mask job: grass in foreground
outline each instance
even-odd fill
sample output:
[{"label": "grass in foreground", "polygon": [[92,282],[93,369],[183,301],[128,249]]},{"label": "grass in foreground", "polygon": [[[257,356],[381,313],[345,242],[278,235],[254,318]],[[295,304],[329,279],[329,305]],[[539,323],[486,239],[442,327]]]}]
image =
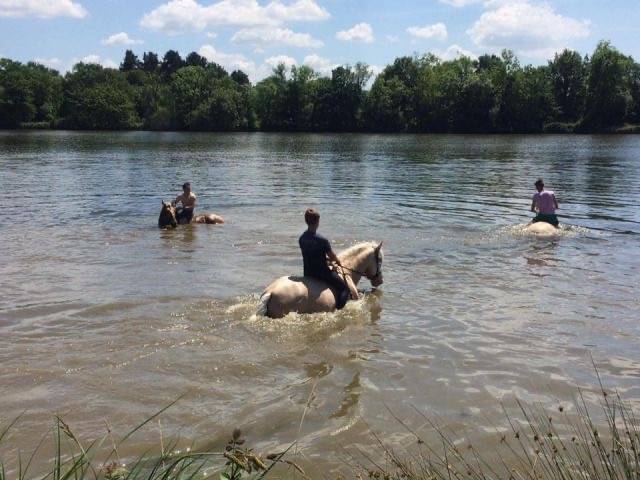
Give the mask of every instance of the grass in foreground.
[{"label": "grass in foreground", "polygon": [[[640,425],[634,409],[616,393],[608,393],[600,384],[602,416],[595,420],[596,411],[590,408],[580,391],[571,412],[561,405],[553,415],[541,406],[528,407],[518,401],[519,413],[515,417],[505,411],[505,430],[497,436],[495,450],[489,451],[486,446],[480,451],[464,437],[438,425],[418,412],[435,434],[435,441],[428,441],[390,411],[391,415],[416,438],[417,452],[400,454],[372,432],[383,454],[374,458],[360,451],[366,461],[351,469],[355,478],[437,480],[465,479],[562,480],[640,480]],[[273,473],[273,468],[278,465],[289,467],[285,472],[279,471],[278,476],[307,478],[302,468],[286,457],[293,445],[283,452],[262,456],[247,448],[239,430],[235,430],[223,452],[187,450],[176,454],[175,444],[161,447],[161,456],[142,456],[125,466],[119,460],[118,447],[139,429],[166,410],[171,404],[136,427],[116,443],[110,435],[84,446],[63,420],[56,417],[54,428],[55,455],[45,475],[30,475],[31,465],[43,442],[26,459],[18,455],[17,466],[8,477],[0,452],[0,480],[192,480],[196,478],[214,478],[222,480],[261,479]],[[6,441],[8,432],[15,426],[17,419],[0,431],[0,450]],[[105,442],[111,442],[110,452],[96,459]]]}]

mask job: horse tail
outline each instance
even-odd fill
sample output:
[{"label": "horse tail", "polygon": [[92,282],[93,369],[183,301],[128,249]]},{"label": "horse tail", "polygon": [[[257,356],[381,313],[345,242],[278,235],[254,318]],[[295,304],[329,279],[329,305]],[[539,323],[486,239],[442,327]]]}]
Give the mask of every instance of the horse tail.
[{"label": "horse tail", "polygon": [[256,313],[261,316],[268,316],[268,310],[269,302],[271,298],[272,294],[269,292],[265,292],[260,298],[260,305]]}]

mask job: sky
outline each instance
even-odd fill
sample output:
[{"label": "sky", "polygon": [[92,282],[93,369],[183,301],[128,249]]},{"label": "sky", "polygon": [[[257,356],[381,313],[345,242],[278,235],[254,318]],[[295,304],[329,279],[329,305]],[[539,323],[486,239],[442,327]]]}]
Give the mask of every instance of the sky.
[{"label": "sky", "polygon": [[640,60],[640,0],[88,0],[0,0],[0,56],[24,62],[34,60],[64,72],[80,60],[117,68],[126,49],[131,49],[141,57],[144,51],[154,51],[162,56],[167,49],[177,49],[184,57],[193,50],[231,71],[241,68],[254,82],[267,76],[278,63],[308,65],[324,75],[337,65],[364,62],[376,73],[399,56],[431,52],[446,60],[463,54],[474,57],[484,53],[498,53],[504,48],[514,49],[522,64],[543,64],[557,52],[567,47],[589,55],[600,40],[608,40],[624,53]]}]

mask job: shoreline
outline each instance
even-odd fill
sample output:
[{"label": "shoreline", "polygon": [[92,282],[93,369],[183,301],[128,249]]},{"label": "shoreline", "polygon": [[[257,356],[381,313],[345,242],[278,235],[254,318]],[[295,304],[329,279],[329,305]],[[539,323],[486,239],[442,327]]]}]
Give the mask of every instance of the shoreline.
[{"label": "shoreline", "polygon": [[390,131],[362,130],[336,131],[332,130],[254,130],[250,129],[238,130],[158,130],[141,128],[137,129],[80,129],[66,128],[34,127],[26,126],[15,128],[0,128],[0,132],[73,132],[102,133],[130,133],[134,132],[155,133],[214,133],[218,134],[227,133],[233,134],[237,133],[290,134],[310,134],[329,135],[352,134],[390,135],[448,135],[471,136],[493,136],[510,135],[561,136],[600,135],[627,135],[640,134],[640,124],[631,124],[608,130],[578,131],[555,131],[547,130],[543,131],[513,132],[502,131],[489,132],[485,131],[481,132],[452,132]]}]

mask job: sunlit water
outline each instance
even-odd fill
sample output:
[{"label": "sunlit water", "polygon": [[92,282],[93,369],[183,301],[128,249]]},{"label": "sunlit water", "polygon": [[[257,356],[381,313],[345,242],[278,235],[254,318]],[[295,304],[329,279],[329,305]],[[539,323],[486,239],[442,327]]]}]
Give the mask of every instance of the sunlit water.
[{"label": "sunlit water", "polygon": [[[121,455],[159,450],[160,433],[212,448],[224,443],[233,427],[242,427],[250,445],[261,451],[277,450],[296,440],[307,469],[316,474],[322,469],[347,470],[353,456],[377,446],[371,430],[401,444],[408,434],[388,412],[413,421],[418,413],[477,432],[488,431],[502,417],[500,403],[516,398],[548,404],[571,398],[579,385],[589,391],[596,383],[590,354],[605,379],[635,403],[640,400],[640,136],[424,136],[0,132],[0,194],[4,219],[0,224],[3,252],[0,269],[0,417],[5,421],[25,412],[5,449],[30,451],[59,413],[83,439],[97,438],[106,432],[105,419],[114,431],[123,433],[182,394],[182,400],[137,435]],[[311,205],[322,213],[321,229],[339,250],[363,240],[385,240],[384,286],[337,314],[288,317],[278,322],[254,317],[258,294],[273,278],[302,270],[296,237],[303,231],[302,212]],[[214,211],[228,219],[225,226],[201,225],[163,232],[156,227],[161,200],[174,197],[183,181],[191,180],[202,211]],[[524,235],[534,180],[541,175],[558,196],[563,229],[557,237],[545,240]]]}]

